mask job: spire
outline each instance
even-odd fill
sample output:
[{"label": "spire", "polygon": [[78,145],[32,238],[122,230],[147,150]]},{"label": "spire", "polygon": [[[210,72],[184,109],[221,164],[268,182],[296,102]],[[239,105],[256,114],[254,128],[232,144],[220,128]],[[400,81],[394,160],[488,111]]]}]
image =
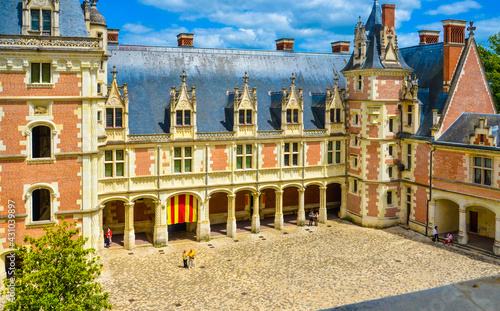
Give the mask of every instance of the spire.
[{"label": "spire", "polygon": [[245,76],[243,77],[244,81],[244,83],[246,86],[249,78],[247,74],[247,72],[245,72]]},{"label": "spire", "polygon": [[185,73],[185,71],[184,69],[181,76],[180,76],[182,79],[182,84],[185,84],[185,81],[187,77]]},{"label": "spire", "polygon": [[292,77],[290,78],[292,81],[292,85],[295,85],[295,79],[297,78],[294,77],[294,73],[292,73]]},{"label": "spire", "polygon": [[473,37],[474,36],[474,32],[476,29],[475,25],[474,27],[473,24],[475,22],[471,21],[470,20],[470,25],[467,29],[469,32],[469,37]]},{"label": "spire", "polygon": [[374,35],[377,35],[379,31],[382,26],[382,11],[380,6],[378,2],[378,0],[375,0],[372,9],[371,13],[367,21],[365,26],[368,33],[367,32],[367,37],[369,38]]},{"label": "spire", "polygon": [[116,71],[116,66],[113,66],[113,70],[111,72],[113,75],[113,79],[115,82],[116,78],[116,73],[117,75],[118,71]]}]

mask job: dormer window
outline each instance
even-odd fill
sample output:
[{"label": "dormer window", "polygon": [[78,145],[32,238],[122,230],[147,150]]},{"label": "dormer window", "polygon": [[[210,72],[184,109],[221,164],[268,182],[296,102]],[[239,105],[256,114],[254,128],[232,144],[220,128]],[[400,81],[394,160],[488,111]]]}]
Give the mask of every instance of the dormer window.
[{"label": "dormer window", "polygon": [[30,10],[31,22],[31,26],[30,30],[32,31],[39,32],[43,35],[47,35],[50,36],[51,34],[52,22],[52,12],[49,10],[36,9],[32,9]]},{"label": "dormer window", "polygon": [[187,126],[191,125],[191,111],[189,110],[177,110],[176,113],[176,125],[179,126]]},{"label": "dormer window", "polygon": [[292,123],[298,123],[298,114],[299,110],[297,109],[287,109],[286,116],[287,123],[291,124]]},{"label": "dormer window", "polygon": [[245,125],[245,124],[249,125],[252,124],[252,110],[248,109],[244,110],[239,110],[239,124]]},{"label": "dormer window", "polygon": [[330,109],[330,122],[333,123],[340,123],[342,122],[341,117],[341,110],[340,108]]},{"label": "dormer window", "polygon": [[122,128],[122,108],[106,108],[106,127],[109,128]]}]

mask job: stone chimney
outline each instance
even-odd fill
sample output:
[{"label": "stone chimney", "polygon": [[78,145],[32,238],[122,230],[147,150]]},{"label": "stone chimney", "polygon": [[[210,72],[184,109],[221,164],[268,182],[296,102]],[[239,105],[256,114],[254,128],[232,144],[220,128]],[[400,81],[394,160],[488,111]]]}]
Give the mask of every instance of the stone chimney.
[{"label": "stone chimney", "polygon": [[390,28],[394,28],[395,24],[395,7],[397,6],[390,4],[386,4],[382,5],[382,25],[387,27]]},{"label": "stone chimney", "polygon": [[178,45],[180,47],[193,47],[193,42],[194,34],[190,33],[181,33],[177,35]]},{"label": "stone chimney", "polygon": [[118,39],[119,35],[119,29],[107,29],[107,34],[108,38],[107,40],[108,44],[117,44],[119,43]]},{"label": "stone chimney", "polygon": [[465,33],[466,21],[449,19],[442,21],[444,30],[443,57],[443,88],[444,92],[448,92],[456,67],[464,46],[465,46]]},{"label": "stone chimney", "polygon": [[435,43],[439,43],[439,37],[440,31],[425,30],[421,30],[420,32],[419,30],[420,44],[420,45],[431,44]]},{"label": "stone chimney", "polygon": [[331,43],[332,51],[332,53],[349,53],[350,51],[350,42],[348,41],[337,41]]},{"label": "stone chimney", "polygon": [[293,47],[294,43],[294,39],[288,38],[284,38],[276,40],[276,48],[277,50],[292,51],[295,49]]}]

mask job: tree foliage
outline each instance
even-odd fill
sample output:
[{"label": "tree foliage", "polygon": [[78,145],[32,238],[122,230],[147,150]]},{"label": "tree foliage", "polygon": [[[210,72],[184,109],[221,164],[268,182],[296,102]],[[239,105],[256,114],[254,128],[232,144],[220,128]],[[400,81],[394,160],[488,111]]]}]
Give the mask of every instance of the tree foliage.
[{"label": "tree foliage", "polygon": [[[102,285],[94,280],[101,273],[102,265],[98,263],[99,258],[96,254],[95,249],[84,249],[85,239],[79,235],[79,230],[76,226],[76,222],[71,224],[64,220],[62,222],[44,228],[45,234],[37,239],[25,235],[24,240],[29,246],[22,246],[16,245],[17,251],[16,256],[22,260],[22,264],[15,272],[15,300],[6,303],[4,310],[96,310],[109,309],[113,306],[108,302],[109,292],[102,293]],[[5,279],[4,284],[8,288],[9,280]],[[3,294],[9,294],[7,289]]]},{"label": "tree foliage", "polygon": [[489,80],[494,99],[496,103],[498,111],[500,112],[500,32],[496,34],[489,37],[488,42],[490,47],[485,47],[480,44],[478,48],[487,76]]}]

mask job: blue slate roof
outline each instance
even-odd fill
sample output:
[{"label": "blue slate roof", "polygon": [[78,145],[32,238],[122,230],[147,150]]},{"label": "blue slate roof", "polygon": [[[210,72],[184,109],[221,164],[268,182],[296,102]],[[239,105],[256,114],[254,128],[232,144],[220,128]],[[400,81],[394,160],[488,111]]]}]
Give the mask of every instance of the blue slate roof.
[{"label": "blue slate roof", "polygon": [[[474,128],[479,125],[479,118],[487,118],[487,126],[492,128],[492,135],[496,135],[496,149],[500,149],[500,141],[498,135],[498,129],[500,125],[500,115],[496,114],[483,114],[463,113],[450,127],[436,142],[449,143],[462,144],[469,145],[470,134],[474,134]],[[476,149],[477,147],[475,144],[474,146]]]},{"label": "blue slate roof", "polygon": [[[127,83],[129,96],[129,124],[130,134],[151,134],[168,132],[165,110],[169,106],[171,86],[180,87],[182,70],[186,71],[188,87],[195,86],[197,103],[197,132],[224,132],[229,130],[226,120],[225,109],[232,100],[229,93],[236,87],[241,89],[244,83],[243,76],[246,71],[249,77],[248,84],[250,88],[257,87],[258,113],[258,130],[275,130],[279,128],[281,114],[272,115],[271,104],[275,108],[282,96],[281,92],[283,88],[290,89],[292,72],[296,78],[295,83],[297,88],[303,88],[304,108],[304,129],[318,129],[318,124],[314,119],[311,108],[313,99],[310,93],[324,93],[328,87],[332,89],[334,76],[332,69],[340,70],[345,64],[349,55],[342,54],[308,53],[281,51],[238,50],[171,47],[155,47],[117,45],[109,47],[109,66],[117,66],[119,83]],[[345,88],[345,79],[340,75],[339,88]]]},{"label": "blue slate roof", "polygon": [[[83,12],[79,0],[60,0],[60,14],[59,18],[60,26],[60,35],[66,37],[89,37],[85,22]],[[0,34],[11,35],[21,35],[22,23],[22,0],[0,0]]]}]

